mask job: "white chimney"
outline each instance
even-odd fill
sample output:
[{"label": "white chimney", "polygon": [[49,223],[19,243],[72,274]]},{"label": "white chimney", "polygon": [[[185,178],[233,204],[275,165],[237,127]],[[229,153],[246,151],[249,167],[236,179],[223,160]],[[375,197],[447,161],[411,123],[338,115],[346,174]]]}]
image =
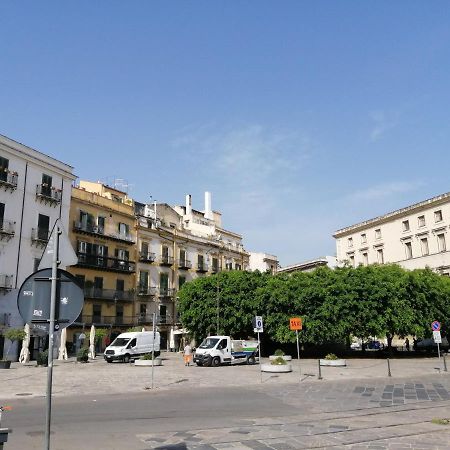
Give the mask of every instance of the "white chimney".
[{"label": "white chimney", "polygon": [[205,193],[205,200],[204,217],[207,219],[213,220],[213,214],[211,206],[211,193],[207,191]]},{"label": "white chimney", "polygon": [[186,196],[186,215],[190,215],[192,212],[192,203],[191,196],[192,195],[188,194]]}]

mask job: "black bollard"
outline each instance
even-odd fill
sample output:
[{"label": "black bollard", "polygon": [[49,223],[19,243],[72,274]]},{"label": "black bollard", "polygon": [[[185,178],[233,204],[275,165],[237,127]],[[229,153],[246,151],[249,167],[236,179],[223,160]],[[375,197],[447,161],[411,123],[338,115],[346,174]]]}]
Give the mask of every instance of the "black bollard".
[{"label": "black bollard", "polygon": [[448,370],[447,371],[446,356],[444,352],[443,355],[443,359],[444,367],[444,371],[447,372]]},{"label": "black bollard", "polygon": [[393,376],[391,375],[390,362],[389,358],[387,358],[387,359],[388,373],[388,377],[389,377]]},{"label": "black bollard", "polygon": [[321,370],[320,359],[318,361],[318,367],[319,371],[318,378],[320,380],[322,380]]}]

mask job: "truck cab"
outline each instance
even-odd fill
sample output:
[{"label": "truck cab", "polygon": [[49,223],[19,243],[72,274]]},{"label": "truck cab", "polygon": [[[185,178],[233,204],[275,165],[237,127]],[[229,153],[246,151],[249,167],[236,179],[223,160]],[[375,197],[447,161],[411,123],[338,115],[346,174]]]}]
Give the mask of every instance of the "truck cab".
[{"label": "truck cab", "polygon": [[241,340],[233,340],[228,336],[209,336],[202,342],[196,350],[194,356],[194,362],[199,366],[211,366],[216,367],[225,364],[233,364],[240,363],[255,364],[258,351],[258,343],[253,341]]}]

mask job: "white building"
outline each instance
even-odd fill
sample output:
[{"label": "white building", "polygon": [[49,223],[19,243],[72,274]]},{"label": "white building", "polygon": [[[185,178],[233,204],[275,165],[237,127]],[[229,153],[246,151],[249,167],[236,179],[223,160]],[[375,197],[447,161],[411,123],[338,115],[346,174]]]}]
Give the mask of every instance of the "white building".
[{"label": "white building", "polygon": [[[40,152],[0,135],[0,299],[0,331],[5,328],[22,326],[23,322],[17,310],[17,292],[23,282],[37,267],[53,226],[57,218],[61,218],[62,223],[67,232],[72,182],[75,178],[72,167]],[[2,355],[4,343],[0,335],[0,358]]]},{"label": "white building", "polygon": [[361,264],[365,265],[375,263],[397,263],[407,269],[412,269],[429,267],[438,272],[446,275],[450,275],[450,254],[447,248],[449,244],[450,208],[450,193],[446,193],[386,214],[342,229],[335,232],[337,255],[338,260],[354,266]]},{"label": "white building", "polygon": [[278,273],[308,272],[310,272],[320,267],[326,266],[332,269],[337,266],[337,258],[333,256],[325,256],[294,264],[278,269]]},{"label": "white building", "polygon": [[272,274],[276,274],[279,266],[278,258],[274,255],[269,254],[260,252],[250,252],[249,263],[249,270],[253,271],[268,272]]}]

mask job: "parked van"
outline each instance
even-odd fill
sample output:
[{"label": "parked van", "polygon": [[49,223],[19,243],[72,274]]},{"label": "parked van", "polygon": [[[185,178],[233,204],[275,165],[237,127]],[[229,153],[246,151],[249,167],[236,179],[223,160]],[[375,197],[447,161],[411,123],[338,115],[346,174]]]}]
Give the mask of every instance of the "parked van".
[{"label": "parked van", "polygon": [[104,359],[109,363],[116,361],[128,362],[132,359],[138,358],[143,355],[153,351],[157,357],[160,353],[160,336],[159,332],[127,332],[119,335],[106,349],[104,353]]}]

